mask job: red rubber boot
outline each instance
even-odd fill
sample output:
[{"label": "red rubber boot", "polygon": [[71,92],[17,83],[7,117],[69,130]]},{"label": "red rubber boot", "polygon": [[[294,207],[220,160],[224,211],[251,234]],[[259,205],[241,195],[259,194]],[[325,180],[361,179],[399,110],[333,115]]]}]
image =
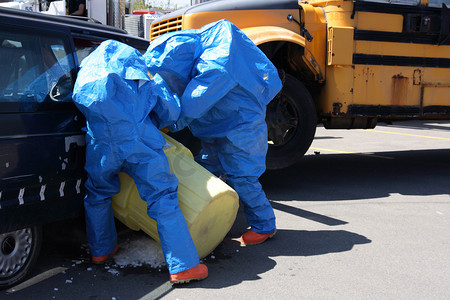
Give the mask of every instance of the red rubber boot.
[{"label": "red rubber boot", "polygon": [[254,245],[262,243],[269,238],[271,238],[275,235],[276,231],[272,233],[267,234],[263,234],[257,233],[251,230],[250,230],[241,236],[241,245],[245,246],[248,245]]},{"label": "red rubber boot", "polygon": [[203,264],[202,264],[197,265],[197,266],[184,271],[173,274],[170,275],[170,282],[175,284],[186,283],[187,283],[193,280],[201,280],[207,277],[208,275],[208,268]]},{"label": "red rubber boot", "polygon": [[116,253],[118,249],[118,245],[116,245],[116,247],[113,251],[112,253],[102,256],[92,256],[92,263],[97,264],[101,264],[108,260],[110,257]]}]

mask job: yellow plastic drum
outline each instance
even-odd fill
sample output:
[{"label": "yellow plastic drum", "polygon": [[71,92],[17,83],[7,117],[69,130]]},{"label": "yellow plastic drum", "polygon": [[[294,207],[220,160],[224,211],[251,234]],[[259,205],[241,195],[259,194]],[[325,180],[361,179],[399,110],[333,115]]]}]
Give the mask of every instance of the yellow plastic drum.
[{"label": "yellow plastic drum", "polygon": [[[239,204],[237,193],[230,187],[194,161],[191,152],[181,144],[169,136],[164,135],[167,143],[164,150],[168,159],[171,171],[178,178],[179,184],[178,189],[179,207],[183,213],[200,258],[205,257],[215,249],[231,228],[235,220]],[[141,199],[133,179],[124,173],[120,173],[121,189],[119,193],[113,197],[113,208],[115,217],[132,230],[142,230],[154,239],[159,242],[156,222],[147,215],[147,203]]]}]

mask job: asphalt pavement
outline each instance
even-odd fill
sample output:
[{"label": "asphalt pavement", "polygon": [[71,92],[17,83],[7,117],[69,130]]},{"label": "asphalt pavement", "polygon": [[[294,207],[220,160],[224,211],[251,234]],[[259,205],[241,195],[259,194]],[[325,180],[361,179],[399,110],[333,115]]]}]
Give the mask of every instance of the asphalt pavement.
[{"label": "asphalt pavement", "polygon": [[[278,230],[275,237],[260,245],[241,247],[237,239],[246,229],[245,217],[240,209],[233,228],[220,245],[203,261],[209,268],[210,274],[207,279],[185,285],[172,286],[168,281],[168,272],[164,267],[132,266],[117,268],[112,264],[101,266],[91,264],[86,253],[84,227],[80,218],[46,226],[44,246],[38,263],[27,281],[11,289],[0,292],[0,299],[229,299],[450,299],[450,121],[411,121],[378,126],[373,130],[329,130],[319,127],[312,147],[300,162],[288,169],[266,172],[260,179],[275,211]],[[119,240],[123,242],[133,236],[146,234],[133,232],[119,225]]]}]

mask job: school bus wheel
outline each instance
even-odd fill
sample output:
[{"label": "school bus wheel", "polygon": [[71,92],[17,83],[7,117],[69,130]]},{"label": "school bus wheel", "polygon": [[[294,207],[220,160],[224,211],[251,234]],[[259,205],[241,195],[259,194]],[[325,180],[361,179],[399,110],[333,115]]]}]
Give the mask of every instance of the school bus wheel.
[{"label": "school bus wheel", "polygon": [[266,121],[268,128],[268,151],[266,159],[267,169],[279,169],[287,167],[293,164],[299,160],[309,148],[313,140],[317,124],[317,117],[314,102],[309,92],[302,83],[290,74],[286,74],[283,87],[279,94],[270,102],[267,108]]}]

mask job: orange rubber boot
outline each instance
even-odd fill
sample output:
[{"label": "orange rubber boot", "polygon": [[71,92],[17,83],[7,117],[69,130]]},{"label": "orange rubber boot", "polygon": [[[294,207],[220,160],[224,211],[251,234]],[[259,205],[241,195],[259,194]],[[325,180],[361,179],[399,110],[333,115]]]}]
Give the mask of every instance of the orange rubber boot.
[{"label": "orange rubber boot", "polygon": [[263,234],[257,233],[251,230],[250,230],[241,236],[241,245],[245,246],[248,245],[254,245],[259,244],[263,242],[269,238],[271,238],[275,235],[276,231],[276,230],[272,233],[267,234]]},{"label": "orange rubber boot", "polygon": [[110,257],[116,253],[118,249],[118,245],[116,245],[116,247],[113,251],[113,252],[107,255],[101,256],[92,256],[92,262],[95,264],[101,264],[108,260]]},{"label": "orange rubber boot", "polygon": [[201,280],[207,277],[208,275],[208,268],[203,264],[202,264],[197,265],[197,266],[184,271],[173,274],[170,275],[170,282],[176,284],[183,283],[187,283],[191,281],[192,280]]}]

